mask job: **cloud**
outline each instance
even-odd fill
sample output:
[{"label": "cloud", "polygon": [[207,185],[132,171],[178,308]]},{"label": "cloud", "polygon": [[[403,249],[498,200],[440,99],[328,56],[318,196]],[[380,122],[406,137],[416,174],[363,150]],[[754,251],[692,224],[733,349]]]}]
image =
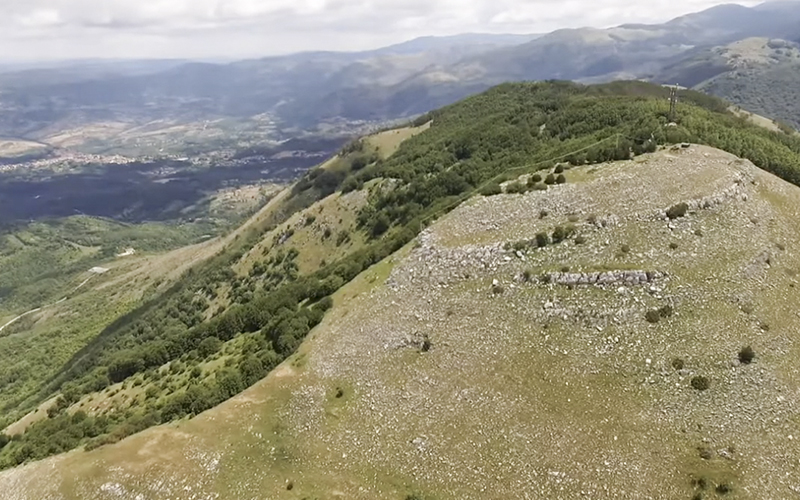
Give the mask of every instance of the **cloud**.
[{"label": "cloud", "polygon": [[625,0],[0,0],[0,7],[5,15],[0,18],[0,58],[123,57],[246,57],[313,49],[352,50],[374,47],[425,35],[443,35],[467,32],[487,32],[540,33],[564,27],[596,26],[601,27],[630,22],[657,22],[724,2],[713,0],[654,0],[633,3]]}]

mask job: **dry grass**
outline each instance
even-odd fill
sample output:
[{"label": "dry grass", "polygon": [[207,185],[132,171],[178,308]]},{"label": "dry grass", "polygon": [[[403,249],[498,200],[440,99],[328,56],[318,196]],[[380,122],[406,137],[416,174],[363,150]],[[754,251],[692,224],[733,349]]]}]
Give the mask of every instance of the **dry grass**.
[{"label": "dry grass", "polygon": [[384,158],[387,158],[397,151],[397,150],[404,141],[430,128],[431,121],[418,127],[407,127],[385,131],[373,135],[367,138],[367,143],[376,149],[379,155]]},{"label": "dry grass", "polygon": [[55,402],[57,398],[54,397],[41,404],[36,410],[32,411],[16,422],[3,429],[2,433],[8,436],[12,436],[23,433],[29,426],[38,421],[47,418],[47,411]]},{"label": "dry grass", "polygon": [[279,193],[254,215],[234,231],[222,237],[214,238],[204,242],[177,249],[161,255],[145,256],[139,256],[125,261],[125,271],[115,273],[116,277],[101,284],[97,289],[105,289],[111,287],[118,287],[126,283],[135,282],[151,282],[158,279],[162,288],[179,277],[190,268],[222,251],[225,247],[271,216],[273,212],[280,209],[282,203],[290,194],[290,190],[286,189]]},{"label": "dry grass", "polygon": [[[737,116],[746,118],[749,121],[754,124],[774,132],[782,132],[781,128],[772,120],[763,116],[735,107],[732,107],[728,109]],[[794,135],[800,135],[800,131],[796,131]]]},{"label": "dry grass", "polygon": [[[278,252],[293,248],[299,251],[297,261],[300,274],[318,270],[323,261],[331,263],[345,256],[363,244],[363,235],[355,229],[357,213],[366,201],[366,193],[360,190],[343,195],[336,193],[295,214],[286,222],[271,232],[264,235],[260,243],[247,253],[235,267],[236,271],[243,275],[249,273],[255,263],[267,260]],[[288,230],[292,230],[293,234],[289,239],[281,243],[275,241],[278,236]],[[340,232],[346,232],[349,236],[349,241],[337,244]],[[313,218],[313,222],[308,224],[309,218]],[[331,232],[326,237],[326,231]]]},{"label": "dry grass", "polygon": [[[151,430],[91,453],[75,453],[0,474],[0,484],[10,500],[25,498],[203,498],[403,498],[413,490],[436,499],[529,498],[657,499],[692,498],[692,478],[707,477],[713,484],[731,483],[731,498],[786,499],[800,486],[800,420],[796,416],[800,407],[800,344],[793,334],[800,326],[795,307],[800,256],[800,190],[746,163],[709,148],[693,147],[687,151],[658,153],[645,162],[604,165],[581,180],[541,193],[492,197],[465,204],[436,223],[413,244],[366,272],[337,293],[334,308],[294,357],[249,391],[192,420]],[[519,280],[525,268],[537,272],[566,265],[574,270],[635,268],[665,271],[669,279],[646,286],[568,287]],[[502,248],[506,242],[531,237],[542,228],[593,213],[615,222],[601,228],[581,220],[575,224],[588,241],[579,247],[568,243],[528,252],[523,260]],[[719,201],[670,223],[660,214],[674,202]],[[646,323],[644,312],[668,303],[675,306],[675,315],[656,324]],[[743,345],[752,345],[758,355],[753,365],[736,366],[736,355]],[[709,376],[712,386],[701,394],[689,385],[693,375]],[[420,353],[412,341],[424,335],[432,341],[431,352]],[[505,287],[502,296],[491,293],[493,279]],[[682,371],[671,366],[677,356],[686,361]],[[698,448],[711,450],[711,459],[701,459]],[[542,206],[551,210],[545,220],[537,217]],[[624,243],[632,249],[621,257],[617,250]]]}]

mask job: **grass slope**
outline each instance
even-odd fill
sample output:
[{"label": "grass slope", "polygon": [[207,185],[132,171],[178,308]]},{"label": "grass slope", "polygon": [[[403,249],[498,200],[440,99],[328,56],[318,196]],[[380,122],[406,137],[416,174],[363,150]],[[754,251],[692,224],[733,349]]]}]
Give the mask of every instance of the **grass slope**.
[{"label": "grass slope", "polygon": [[[797,315],[783,305],[797,293],[800,191],[745,161],[714,149],[694,146],[686,150],[666,150],[631,161],[568,170],[569,183],[548,191],[474,199],[427,229],[414,244],[366,272],[335,294],[335,307],[298,352],[255,387],[192,420],[146,431],[114,446],[86,453],[77,452],[0,475],[13,499],[50,497],[87,499],[152,497],[197,498],[198,490],[208,498],[439,498],[692,498],[787,499],[800,479],[794,462],[800,454],[796,413],[800,375],[793,364],[800,346],[790,333],[799,327]],[[567,267],[573,272],[627,269],[658,270],[667,276],[645,285],[567,286],[542,282],[540,276]],[[578,229],[571,240],[541,249],[504,250],[505,246],[570,223]],[[647,311],[670,304],[674,314],[654,324],[644,319]],[[687,216],[671,221],[663,213],[679,201],[691,205]],[[740,364],[736,353],[748,344],[757,352],[752,364]],[[690,383],[696,375],[710,378],[710,389],[698,392]],[[416,342],[425,336],[433,345],[424,353]]]},{"label": "grass slope", "polygon": [[[728,150],[795,183],[800,182],[800,140],[761,128],[728,112],[728,104],[694,92],[682,92],[677,124],[668,123],[666,89],[634,81],[589,87],[560,82],[502,86],[421,118],[414,125],[430,124],[430,128],[404,141],[393,155],[384,158],[366,140],[349,144],[336,159],[304,176],[293,188],[283,193],[262,216],[217,244],[214,256],[198,265],[180,262],[187,271],[163,295],[115,321],[63,367],[32,403],[42,402],[62,392],[51,418],[34,425],[0,451],[0,465],[11,466],[86,444],[91,448],[116,441],[150,426],[198,414],[254,384],[294,352],[332,304],[329,295],[409,242],[419,231],[479,192],[496,192],[494,185],[523,176],[527,183],[509,183],[505,190],[546,195],[592,179],[594,164],[641,155],[663,143],[702,142]],[[463,278],[463,294],[491,286],[472,269],[475,255],[462,255],[463,274],[455,268],[440,276],[431,268],[411,269],[413,278],[444,295],[452,279]],[[635,269],[642,264],[636,261],[608,263],[607,256],[630,254],[650,237],[633,224],[624,224],[631,240],[584,263],[588,271]],[[424,314],[420,314],[401,344],[426,352],[432,340]],[[574,238],[581,214],[569,214],[567,220],[547,228],[554,239]],[[464,309],[453,308],[452,315],[479,330],[481,302]],[[612,184],[584,199],[588,204],[627,198]],[[668,184],[660,173],[650,185],[648,177],[636,195],[646,201]],[[714,195],[719,186],[712,169],[692,183]],[[497,224],[476,224],[461,236],[472,245],[482,230],[493,231]],[[352,246],[331,244],[338,223],[351,233]],[[400,319],[411,310],[383,303],[381,311],[371,310],[371,319],[391,310]],[[356,334],[377,335],[383,328],[352,323],[348,328]],[[495,250],[479,249],[489,259],[477,268],[495,271]],[[363,471],[390,480],[404,469]],[[641,183],[643,170],[632,169],[619,178]],[[435,266],[438,256],[416,254],[418,263]],[[540,210],[518,210],[513,217],[540,217]],[[300,352],[291,369],[300,371],[309,361]],[[559,270],[566,264],[552,262],[534,272]],[[533,182],[532,173],[542,170],[546,182]],[[493,221],[493,204],[480,217]],[[528,243],[505,241],[523,251]],[[366,305],[347,310],[355,318]],[[424,448],[425,434],[411,439]],[[581,169],[561,172],[565,162]],[[114,404],[96,406],[98,396]],[[497,282],[497,293],[512,288]],[[554,214],[563,208],[557,204],[547,209]],[[636,213],[643,229],[648,218]],[[615,218],[597,214],[610,225]],[[369,350],[369,355],[380,360],[379,351]],[[383,350],[392,350],[392,342],[381,344]],[[327,241],[324,226],[333,226]],[[337,399],[345,398],[347,383]],[[514,253],[501,262],[514,261]]]},{"label": "grass slope", "polygon": [[[27,311],[38,308],[3,329],[0,335],[0,352],[6,361],[0,369],[2,416],[7,423],[34,407],[43,395],[39,393],[43,385],[109,324],[140,306],[142,302],[162,294],[191,267],[211,257],[275,206],[269,204],[230,236],[209,239],[204,237],[204,227],[189,224],[182,226],[154,223],[131,225],[83,216],[30,224],[0,237],[3,246],[0,255],[0,280],[6,292],[0,304],[0,326]],[[39,411],[36,418],[26,418],[26,425],[9,427],[7,434],[12,435],[26,429],[27,425],[45,416],[45,412]],[[221,209],[232,214],[231,200],[220,201]],[[108,271],[98,275],[89,271],[93,267],[103,267]],[[127,248],[133,248],[137,253],[127,256],[119,256]]]}]

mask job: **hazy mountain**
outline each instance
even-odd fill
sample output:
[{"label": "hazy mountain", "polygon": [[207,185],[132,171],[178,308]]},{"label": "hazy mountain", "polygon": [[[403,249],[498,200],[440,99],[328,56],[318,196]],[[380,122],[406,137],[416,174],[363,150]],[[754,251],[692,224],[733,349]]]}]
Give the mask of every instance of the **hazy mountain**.
[{"label": "hazy mountain", "polygon": [[771,2],[752,8],[735,5],[723,5],[657,25],[625,25],[608,29],[565,29],[541,36],[468,34],[450,37],[427,37],[372,51],[344,53],[316,52],[242,61],[228,64],[162,62],[80,66],[34,70],[0,75],[0,135],[31,138],[43,142],[65,128],[76,136],[87,133],[79,125],[103,121],[125,130],[155,120],[202,123],[221,118],[249,119],[254,116],[266,117],[290,135],[301,129],[313,129],[326,122],[380,121],[414,115],[446,104],[504,81],[562,79],[595,82],[629,78],[674,77],[665,67],[677,68],[681,80],[703,81],[721,71],[727,64],[703,51],[750,37],[789,38],[800,36],[800,1]]},{"label": "hazy mountain", "polygon": [[800,126],[800,51],[800,44],[780,39],[748,38],[727,45],[694,51],[687,57],[666,66],[654,79],[660,81],[695,88],[724,98],[753,112],[792,123],[796,127]]}]

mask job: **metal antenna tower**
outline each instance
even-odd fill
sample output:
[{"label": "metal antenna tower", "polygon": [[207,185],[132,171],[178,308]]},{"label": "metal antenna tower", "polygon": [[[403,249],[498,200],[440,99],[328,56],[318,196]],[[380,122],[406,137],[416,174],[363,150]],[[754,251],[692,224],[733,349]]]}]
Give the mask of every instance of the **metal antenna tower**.
[{"label": "metal antenna tower", "polygon": [[675,122],[676,116],[676,111],[678,99],[678,86],[677,83],[674,87],[670,87],[670,107],[669,118],[670,122]]}]

